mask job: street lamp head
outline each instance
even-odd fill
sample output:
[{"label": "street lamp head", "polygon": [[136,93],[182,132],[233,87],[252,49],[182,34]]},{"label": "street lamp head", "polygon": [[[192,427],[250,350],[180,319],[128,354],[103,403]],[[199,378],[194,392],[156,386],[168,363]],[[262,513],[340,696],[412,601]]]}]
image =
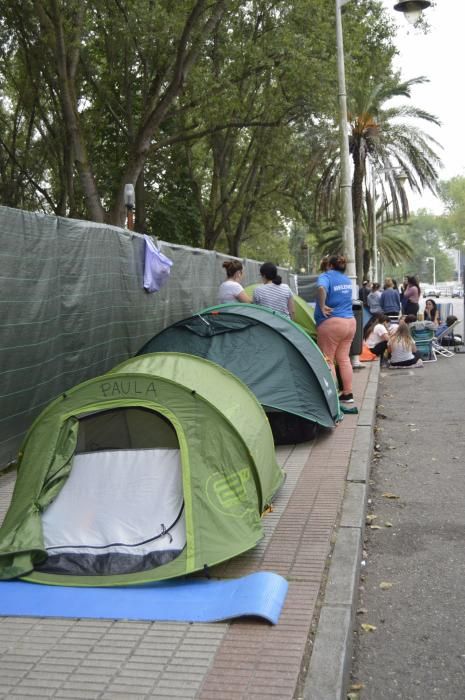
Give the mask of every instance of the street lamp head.
[{"label": "street lamp head", "polygon": [[423,10],[427,8],[431,5],[431,0],[403,0],[394,5],[394,9],[403,13],[408,22],[413,25],[417,22],[421,15]]},{"label": "street lamp head", "polygon": [[129,209],[133,209],[135,205],[135,193],[134,186],[130,183],[125,185],[124,190],[124,202],[125,206]]},{"label": "street lamp head", "polygon": [[403,170],[397,174],[396,179],[399,184],[401,188],[403,188],[408,179],[407,173]]}]

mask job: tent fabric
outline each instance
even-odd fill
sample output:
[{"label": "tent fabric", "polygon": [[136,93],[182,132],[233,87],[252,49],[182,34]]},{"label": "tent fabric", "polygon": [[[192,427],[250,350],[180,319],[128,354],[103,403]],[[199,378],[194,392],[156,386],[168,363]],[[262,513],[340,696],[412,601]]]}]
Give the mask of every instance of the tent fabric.
[{"label": "tent fabric", "polygon": [[[0,235],[3,265],[0,277],[0,313],[2,321],[2,342],[0,346],[0,469],[14,458],[32,422],[53,399],[79,383],[107,372],[117,364],[131,357],[154,333],[208,305],[216,303],[218,286],[224,278],[222,263],[228,257],[216,252],[174,244],[161,240],[157,244],[161,253],[173,261],[168,281],[157,294],[148,294],[143,288],[145,242],[142,235],[110,225],[46,215],[0,206]],[[260,262],[243,259],[244,280],[254,281],[258,278]],[[279,269],[283,279],[292,285],[288,270]]]},{"label": "tent fabric", "polygon": [[[0,579],[21,577],[36,582],[69,585],[131,585],[183,575],[219,563],[253,547],[263,536],[260,516],[267,498],[282,483],[283,474],[276,462],[270,430],[264,413],[251,392],[225,370],[199,358],[179,356],[166,360],[166,375],[161,357],[149,372],[152,357],[130,361],[115,371],[81,384],[60,396],[35,421],[24,441],[13,498],[0,532]],[[68,482],[75,461],[90,459],[89,453],[79,451],[94,443],[95,426],[88,429],[92,416],[101,414],[106,433],[92,456],[114,448],[117,455],[131,441],[131,452],[155,449],[154,440],[146,438],[146,430],[137,432],[138,421],[127,418],[131,409],[142,411],[146,420],[153,412],[162,426],[168,422],[176,434],[182,469],[183,514],[186,543],[179,555],[171,561],[142,571],[132,572],[110,569],[115,573],[78,575],[53,573],[40,570],[47,561],[43,516]],[[114,434],[124,424],[127,435],[122,440],[115,434],[116,446],[109,439],[112,423]],[[160,517],[154,514],[153,527],[150,522],[151,537],[160,532]],[[168,431],[161,430],[162,448],[166,449]],[[84,425],[85,439],[79,437],[81,421]],[[181,377],[197,377],[192,385]],[[257,432],[245,427],[248,422],[253,425]],[[47,528],[47,542],[51,541],[50,528]],[[116,457],[112,464],[121,463],[122,458]],[[170,377],[177,372],[179,376],[176,381]],[[230,407],[221,411],[221,403]],[[116,418],[111,414],[124,411]]]},{"label": "tent fabric", "polygon": [[134,357],[114,369],[109,375],[130,371],[136,373],[158,374],[167,379],[178,382],[198,393],[211,403],[238,431],[247,445],[256,467],[261,511],[265,510],[282,483],[284,477],[282,469],[278,466],[270,427],[261,407],[252,391],[235,375],[217,364],[195,356],[176,352],[159,352]]},{"label": "tent fabric", "polygon": [[[126,573],[149,569],[173,559],[180,554],[186,543],[182,478],[179,450],[152,449],[82,453],[75,455],[69,477],[57,497],[42,514],[44,544],[48,557],[40,571],[60,573],[81,573],[110,574],[114,571]],[[154,512],[159,520],[154,521]]]},{"label": "tent fabric", "polygon": [[156,352],[174,352],[181,350],[216,362],[241,379],[252,391],[266,410],[281,411],[296,415],[325,427],[333,427],[341,417],[336,387],[328,366],[316,344],[299,326],[280,314],[260,306],[240,303],[220,305],[203,310],[197,314],[174,324],[155,336],[139,351],[139,355]]}]

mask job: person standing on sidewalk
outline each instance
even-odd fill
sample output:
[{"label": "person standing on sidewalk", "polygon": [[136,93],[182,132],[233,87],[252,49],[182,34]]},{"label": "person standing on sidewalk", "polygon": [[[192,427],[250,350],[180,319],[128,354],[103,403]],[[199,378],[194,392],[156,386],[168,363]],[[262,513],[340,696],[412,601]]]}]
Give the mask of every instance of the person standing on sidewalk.
[{"label": "person standing on sidewalk", "polygon": [[408,276],[406,288],[404,290],[402,300],[402,309],[404,314],[417,316],[419,309],[419,301],[421,294],[421,290],[417,279],[413,276]]},{"label": "person standing on sidewalk", "polygon": [[223,267],[226,271],[227,278],[220,286],[218,292],[218,303],[221,304],[232,302],[250,303],[251,300],[240,283],[242,281],[243,273],[243,266],[241,262],[237,260],[229,260],[223,262]]},{"label": "person standing on sidewalk", "polygon": [[257,286],[254,290],[253,295],[253,303],[264,306],[281,313],[291,319],[294,319],[295,314],[294,301],[292,291],[288,285],[282,282],[281,276],[278,273],[276,265],[270,262],[264,262],[260,268],[260,273],[262,280],[262,285]]},{"label": "person standing on sidewalk", "polygon": [[380,283],[373,283],[370,293],[368,294],[367,301],[370,313],[373,315],[379,313],[383,313],[383,310],[380,304],[381,294],[380,287]]},{"label": "person standing on sidewalk", "polygon": [[362,301],[363,307],[369,310],[368,300],[368,296],[370,292],[369,280],[364,280],[359,290],[359,300]]},{"label": "person standing on sidewalk", "polygon": [[350,349],[356,330],[356,322],[352,308],[352,287],[351,280],[345,275],[346,259],[340,255],[334,255],[329,258],[328,265],[328,270],[320,275],[317,282],[317,301],[315,309],[315,320],[317,327],[317,342],[320,349],[327,359],[337,386],[337,379],[334,361],[337,361],[342,383],[342,392],[338,398],[342,403],[353,403],[352,379],[353,373],[350,358]]},{"label": "person standing on sidewalk", "polygon": [[394,281],[389,277],[385,279],[384,290],[381,295],[380,304],[383,311],[392,321],[397,322],[399,318],[400,314],[401,305],[399,292],[394,286]]}]

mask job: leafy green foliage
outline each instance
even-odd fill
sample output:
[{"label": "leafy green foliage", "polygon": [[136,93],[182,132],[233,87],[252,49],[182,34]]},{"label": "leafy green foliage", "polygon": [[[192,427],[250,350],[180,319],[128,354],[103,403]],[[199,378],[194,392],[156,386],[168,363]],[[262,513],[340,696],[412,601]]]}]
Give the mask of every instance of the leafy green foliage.
[{"label": "leafy green foliage", "polygon": [[[314,266],[313,248],[323,240],[318,219],[334,229],[339,223],[336,164],[338,155],[337,98],[334,4],[319,0],[93,0],[5,0],[0,25],[0,193],[5,204],[123,225],[125,218],[122,194],[126,182],[136,185],[136,222],[139,230],[149,230],[161,238],[241,254],[302,266],[295,229],[308,246]],[[379,0],[353,0],[344,7],[347,83],[354,100],[383,83],[386,92],[375,94],[378,104],[400,84],[392,69],[394,29]],[[425,160],[417,184],[424,186],[432,175]],[[416,139],[417,149],[429,145]],[[401,143],[402,133],[390,135]]]},{"label": "leafy green foliage", "polygon": [[[396,232],[401,231],[398,235],[404,243],[410,246],[412,253],[409,260],[401,259],[392,260],[386,256],[385,274],[400,280],[406,275],[416,275],[420,281],[432,283],[433,277],[432,262],[425,259],[429,257],[435,257],[436,273],[436,280],[441,282],[453,279],[454,266],[442,243],[442,234],[444,223],[443,218],[420,212],[416,217],[412,218],[408,225],[395,227]],[[388,226],[383,232],[380,238],[381,242],[391,234],[392,229]]]},{"label": "leafy green foliage", "polygon": [[465,177],[459,176],[440,183],[440,196],[446,207],[446,215],[442,220],[442,234],[446,244],[452,248],[463,246],[465,242]]}]

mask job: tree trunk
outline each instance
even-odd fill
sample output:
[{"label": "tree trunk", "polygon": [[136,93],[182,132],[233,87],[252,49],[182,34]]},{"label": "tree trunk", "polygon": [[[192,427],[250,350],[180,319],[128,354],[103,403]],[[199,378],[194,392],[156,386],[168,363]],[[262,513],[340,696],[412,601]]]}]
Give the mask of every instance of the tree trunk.
[{"label": "tree trunk", "polygon": [[145,194],[144,170],[142,170],[136,182],[135,191],[135,231],[142,233],[146,233],[146,217]]},{"label": "tree trunk", "polygon": [[[154,137],[168,111],[181,92],[186,79],[195,63],[201,48],[202,42],[212,31],[219,22],[225,11],[226,5],[225,0],[218,0],[212,5],[211,14],[204,22],[206,0],[197,0],[185,23],[177,48],[176,58],[171,69],[171,76],[165,74],[163,82],[158,75],[151,86],[146,112],[134,140],[133,147],[129,155],[128,164],[122,177],[116,197],[111,208],[110,219],[113,224],[120,225],[125,215],[123,197],[125,183],[136,183],[147,158],[148,152],[152,150]],[[161,82],[166,84],[163,94],[160,94]]]},{"label": "tree trunk", "polygon": [[364,164],[363,159],[355,157],[359,154],[354,154],[354,169],[352,185],[353,210],[354,220],[355,255],[357,282],[360,286],[363,280],[364,256],[364,240],[362,216],[363,210],[363,196]]},{"label": "tree trunk", "polygon": [[51,0],[52,11],[50,14],[42,3],[41,7],[42,11],[41,18],[53,36],[53,50],[55,55],[62,112],[76,167],[85,199],[88,216],[94,221],[103,223],[105,219],[105,212],[101,203],[92,169],[89,161],[85,139],[81,129],[76,96],[76,73],[79,59],[80,39],[84,16],[83,6],[74,13],[73,37],[68,48],[65,30],[66,19],[62,13],[62,9],[57,0]]}]

